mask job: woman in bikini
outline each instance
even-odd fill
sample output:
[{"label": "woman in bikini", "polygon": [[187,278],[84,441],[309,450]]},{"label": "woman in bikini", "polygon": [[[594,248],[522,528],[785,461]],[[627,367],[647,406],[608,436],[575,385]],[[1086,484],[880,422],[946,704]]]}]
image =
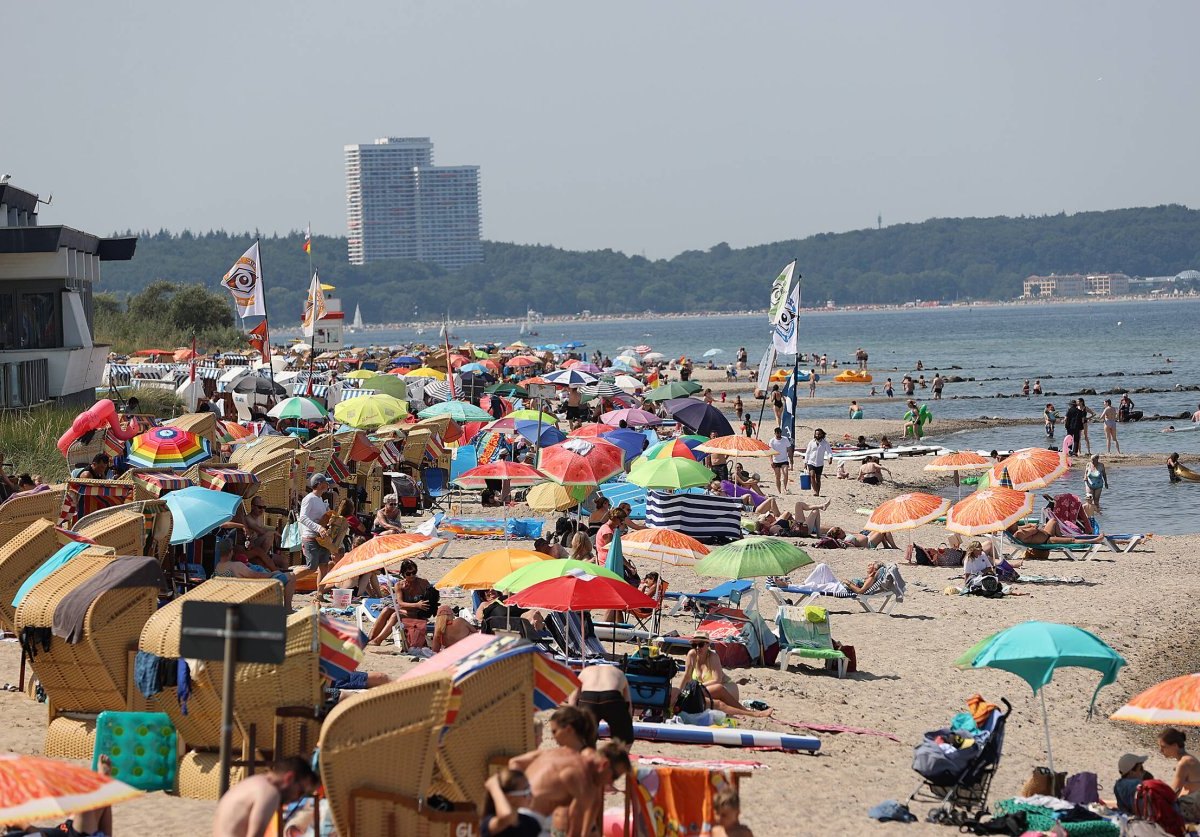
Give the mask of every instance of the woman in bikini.
[{"label": "woman in bikini", "polygon": [[682,679],[683,685],[695,680],[704,686],[712,700],[713,708],[734,716],[768,717],[773,713],[772,709],[758,710],[748,709],[740,703],[738,687],[724,670],[717,652],[711,648],[709,635],[704,632],[697,632],[691,639],[691,647],[686,658],[686,664]]},{"label": "woman in bikini", "polygon": [[1111,399],[1105,399],[1103,408],[1099,417],[1103,423],[1107,447],[1106,448],[1107,452],[1111,452],[1114,445],[1116,446],[1116,452],[1120,454],[1120,447],[1117,435],[1117,424],[1118,414],[1112,403]]}]

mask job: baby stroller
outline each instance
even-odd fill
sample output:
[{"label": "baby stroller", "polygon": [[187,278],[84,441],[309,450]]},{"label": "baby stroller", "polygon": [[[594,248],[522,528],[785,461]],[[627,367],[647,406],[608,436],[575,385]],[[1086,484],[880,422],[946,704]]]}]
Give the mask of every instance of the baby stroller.
[{"label": "baby stroller", "polygon": [[949,741],[954,735],[948,728],[927,732],[914,752],[913,768],[923,779],[909,797],[909,801],[933,802],[939,804],[926,816],[929,822],[960,826],[972,822],[978,822],[989,813],[987,802],[990,786],[1002,756],[1006,722],[1012,708],[1009,702],[1002,698],[1003,710],[994,710],[988,722],[981,726],[981,734],[967,747],[947,752],[935,740],[940,737]]}]

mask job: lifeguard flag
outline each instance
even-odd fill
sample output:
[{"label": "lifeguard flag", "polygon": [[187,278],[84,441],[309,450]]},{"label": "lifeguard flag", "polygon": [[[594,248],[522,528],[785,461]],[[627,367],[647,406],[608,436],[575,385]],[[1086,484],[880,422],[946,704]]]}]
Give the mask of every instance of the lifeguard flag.
[{"label": "lifeguard flag", "polygon": [[223,277],[222,282],[232,293],[240,317],[244,319],[249,316],[266,316],[261,267],[258,242],[255,242]]},{"label": "lifeguard flag", "polygon": [[252,347],[259,352],[264,363],[269,363],[270,360],[266,343],[267,335],[267,320],[265,319],[248,332],[248,339]]},{"label": "lifeguard flag", "polygon": [[311,254],[312,247],[311,232],[311,223],[306,228],[305,236],[303,245],[303,249],[306,254]]}]

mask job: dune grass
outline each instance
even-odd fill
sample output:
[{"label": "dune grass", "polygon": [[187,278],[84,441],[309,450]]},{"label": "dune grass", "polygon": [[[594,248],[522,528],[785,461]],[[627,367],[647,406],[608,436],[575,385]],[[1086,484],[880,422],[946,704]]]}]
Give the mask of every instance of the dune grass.
[{"label": "dune grass", "polygon": [[69,470],[67,460],[57,448],[56,443],[61,434],[71,425],[78,413],[78,409],[48,404],[26,410],[12,410],[0,412],[0,452],[16,474],[27,473],[39,475],[46,482],[60,482],[68,476]]}]

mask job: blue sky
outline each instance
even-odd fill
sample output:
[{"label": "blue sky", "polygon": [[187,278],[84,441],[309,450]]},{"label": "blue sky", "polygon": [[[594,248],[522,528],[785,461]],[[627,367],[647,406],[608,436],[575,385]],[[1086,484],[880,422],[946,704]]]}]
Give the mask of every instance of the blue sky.
[{"label": "blue sky", "polygon": [[951,216],[1030,215],[1169,203],[1200,205],[1196,139],[1200,134],[1200,76],[1194,47],[1200,4],[1185,2],[846,3],[663,1],[334,2],[172,3],[64,1],[5,3],[0,21],[5,37],[6,91],[0,103],[0,167],[18,186],[55,197],[42,220],[102,232],[120,229],[250,229],[345,234],[343,145],[388,135],[432,137],[437,163],[481,165],[484,233],[488,239],[666,256],[723,242],[738,246],[857,228]]}]

